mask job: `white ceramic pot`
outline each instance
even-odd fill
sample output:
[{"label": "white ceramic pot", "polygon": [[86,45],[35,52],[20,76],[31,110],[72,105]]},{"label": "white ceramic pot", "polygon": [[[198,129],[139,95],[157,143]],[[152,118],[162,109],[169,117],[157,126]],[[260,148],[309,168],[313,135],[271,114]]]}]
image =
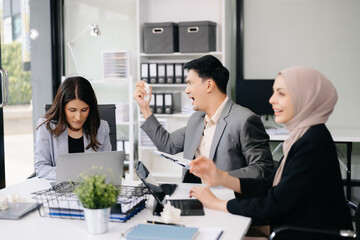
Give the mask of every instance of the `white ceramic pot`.
[{"label": "white ceramic pot", "polygon": [[92,234],[99,234],[104,233],[108,231],[108,225],[110,213],[110,208],[100,209],[90,209],[84,208],[84,213],[85,219],[87,226],[88,232]]}]

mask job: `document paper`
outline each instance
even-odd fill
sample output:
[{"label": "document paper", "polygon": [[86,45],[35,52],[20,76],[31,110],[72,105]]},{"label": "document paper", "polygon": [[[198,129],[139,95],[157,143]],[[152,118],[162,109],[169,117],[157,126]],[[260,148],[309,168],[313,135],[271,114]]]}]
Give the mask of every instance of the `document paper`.
[{"label": "document paper", "polygon": [[187,169],[190,169],[190,165],[191,160],[187,159],[177,156],[173,155],[163,152],[155,150],[152,152],[157,155],[172,161],[183,167]]}]

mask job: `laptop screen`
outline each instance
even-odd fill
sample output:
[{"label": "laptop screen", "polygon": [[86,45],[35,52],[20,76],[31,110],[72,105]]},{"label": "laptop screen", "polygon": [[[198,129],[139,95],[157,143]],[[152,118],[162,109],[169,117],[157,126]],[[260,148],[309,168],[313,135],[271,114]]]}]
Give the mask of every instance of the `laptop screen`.
[{"label": "laptop screen", "polygon": [[163,205],[163,203],[162,202],[165,196],[165,194],[163,190],[153,177],[145,166],[141,161],[139,161],[136,168],[136,172],[139,177],[144,184],[149,190],[152,195],[153,195],[155,199],[159,204]]},{"label": "laptop screen", "polygon": [[[166,189],[162,189],[164,185],[159,185],[155,180],[143,163],[139,160],[136,170],[137,174],[149,191],[153,196],[157,204],[154,204],[153,215],[160,215],[160,213],[163,209],[164,205],[163,200],[166,194]],[[172,199],[174,200],[169,200],[171,205],[177,208],[181,209],[181,216],[195,216],[204,215],[204,211],[203,206],[199,200],[195,199]]]},{"label": "laptop screen", "polygon": [[66,181],[71,181],[78,182],[80,178],[78,178],[81,173],[90,169],[94,166],[103,167],[105,175],[106,173],[110,182],[116,185],[121,185],[123,174],[123,168],[125,157],[124,151],[111,151],[107,152],[94,152],[72,153],[63,155],[59,155],[57,160],[56,167],[56,184]]}]

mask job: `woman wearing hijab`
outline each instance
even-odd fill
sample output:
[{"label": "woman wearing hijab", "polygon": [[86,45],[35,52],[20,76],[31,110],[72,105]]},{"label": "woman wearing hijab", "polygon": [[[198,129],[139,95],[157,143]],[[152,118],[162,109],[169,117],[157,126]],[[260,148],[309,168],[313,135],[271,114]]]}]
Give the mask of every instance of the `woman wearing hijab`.
[{"label": "woman wearing hijab", "polygon": [[[290,135],[283,145],[284,156],[276,172],[272,177],[260,179],[237,179],[216,168],[212,160],[202,157],[192,161],[190,171],[201,178],[207,187],[195,187],[191,189],[190,195],[200,200],[206,207],[249,217],[269,223],[272,229],[286,225],[291,226],[320,229],[352,229],[350,211],[346,204],[338,160],[334,143],[325,123],[332,112],[337,101],[337,94],[335,88],[327,78],[315,69],[302,66],[296,66],[282,70],[276,78],[273,87],[273,94],[269,101],[273,108],[276,122],[285,125]],[[237,198],[227,201],[216,198],[211,192],[208,187],[220,185],[233,189],[237,194]],[[296,232],[295,236],[287,236],[283,239],[313,239],[311,235],[305,237]],[[315,239],[321,239],[318,235]],[[325,239],[331,239],[328,235]]]}]

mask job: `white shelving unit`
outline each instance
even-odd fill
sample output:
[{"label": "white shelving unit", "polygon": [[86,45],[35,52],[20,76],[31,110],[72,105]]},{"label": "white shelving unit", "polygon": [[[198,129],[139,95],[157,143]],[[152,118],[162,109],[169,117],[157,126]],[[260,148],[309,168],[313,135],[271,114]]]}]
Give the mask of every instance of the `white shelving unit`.
[{"label": "white shelving unit", "polygon": [[[128,141],[127,148],[125,149],[125,153],[128,154],[128,158],[125,162],[125,165],[128,165],[129,169],[129,178],[132,179],[134,178],[134,171],[135,149],[134,144],[136,141],[136,136],[135,132],[138,128],[137,123],[137,111],[134,110],[135,106],[134,100],[132,94],[134,90],[134,80],[131,76],[127,78],[114,78],[110,80],[108,79],[100,81],[92,81],[91,83],[96,93],[99,104],[116,104],[116,114],[117,142],[125,140]],[[118,146],[117,150],[121,150]]]},{"label": "white shelving unit", "polygon": [[[160,62],[170,63],[187,62],[205,55],[210,54],[216,57],[231,71],[234,60],[231,61],[230,51],[235,45],[235,38],[230,35],[235,24],[231,8],[235,1],[223,0],[137,0],[138,31],[139,35],[138,44],[139,48],[138,57],[138,79],[140,79],[140,63],[162,63]],[[217,23],[216,32],[216,51],[207,53],[183,53],[149,54],[144,53],[143,48],[143,24],[146,22],[181,22],[184,21],[211,21]],[[157,156],[151,152],[156,147],[141,146],[141,135],[140,122],[143,120],[140,112],[138,115],[139,123],[139,129],[138,154],[139,160],[143,161],[158,181],[181,181],[181,176],[182,170],[179,166]],[[190,114],[175,113],[177,114],[157,114],[156,118],[166,119],[166,129],[170,132],[186,125],[188,119]],[[182,105],[187,101],[187,97],[185,93],[186,84],[152,84],[153,91],[183,91],[182,98]]]}]

